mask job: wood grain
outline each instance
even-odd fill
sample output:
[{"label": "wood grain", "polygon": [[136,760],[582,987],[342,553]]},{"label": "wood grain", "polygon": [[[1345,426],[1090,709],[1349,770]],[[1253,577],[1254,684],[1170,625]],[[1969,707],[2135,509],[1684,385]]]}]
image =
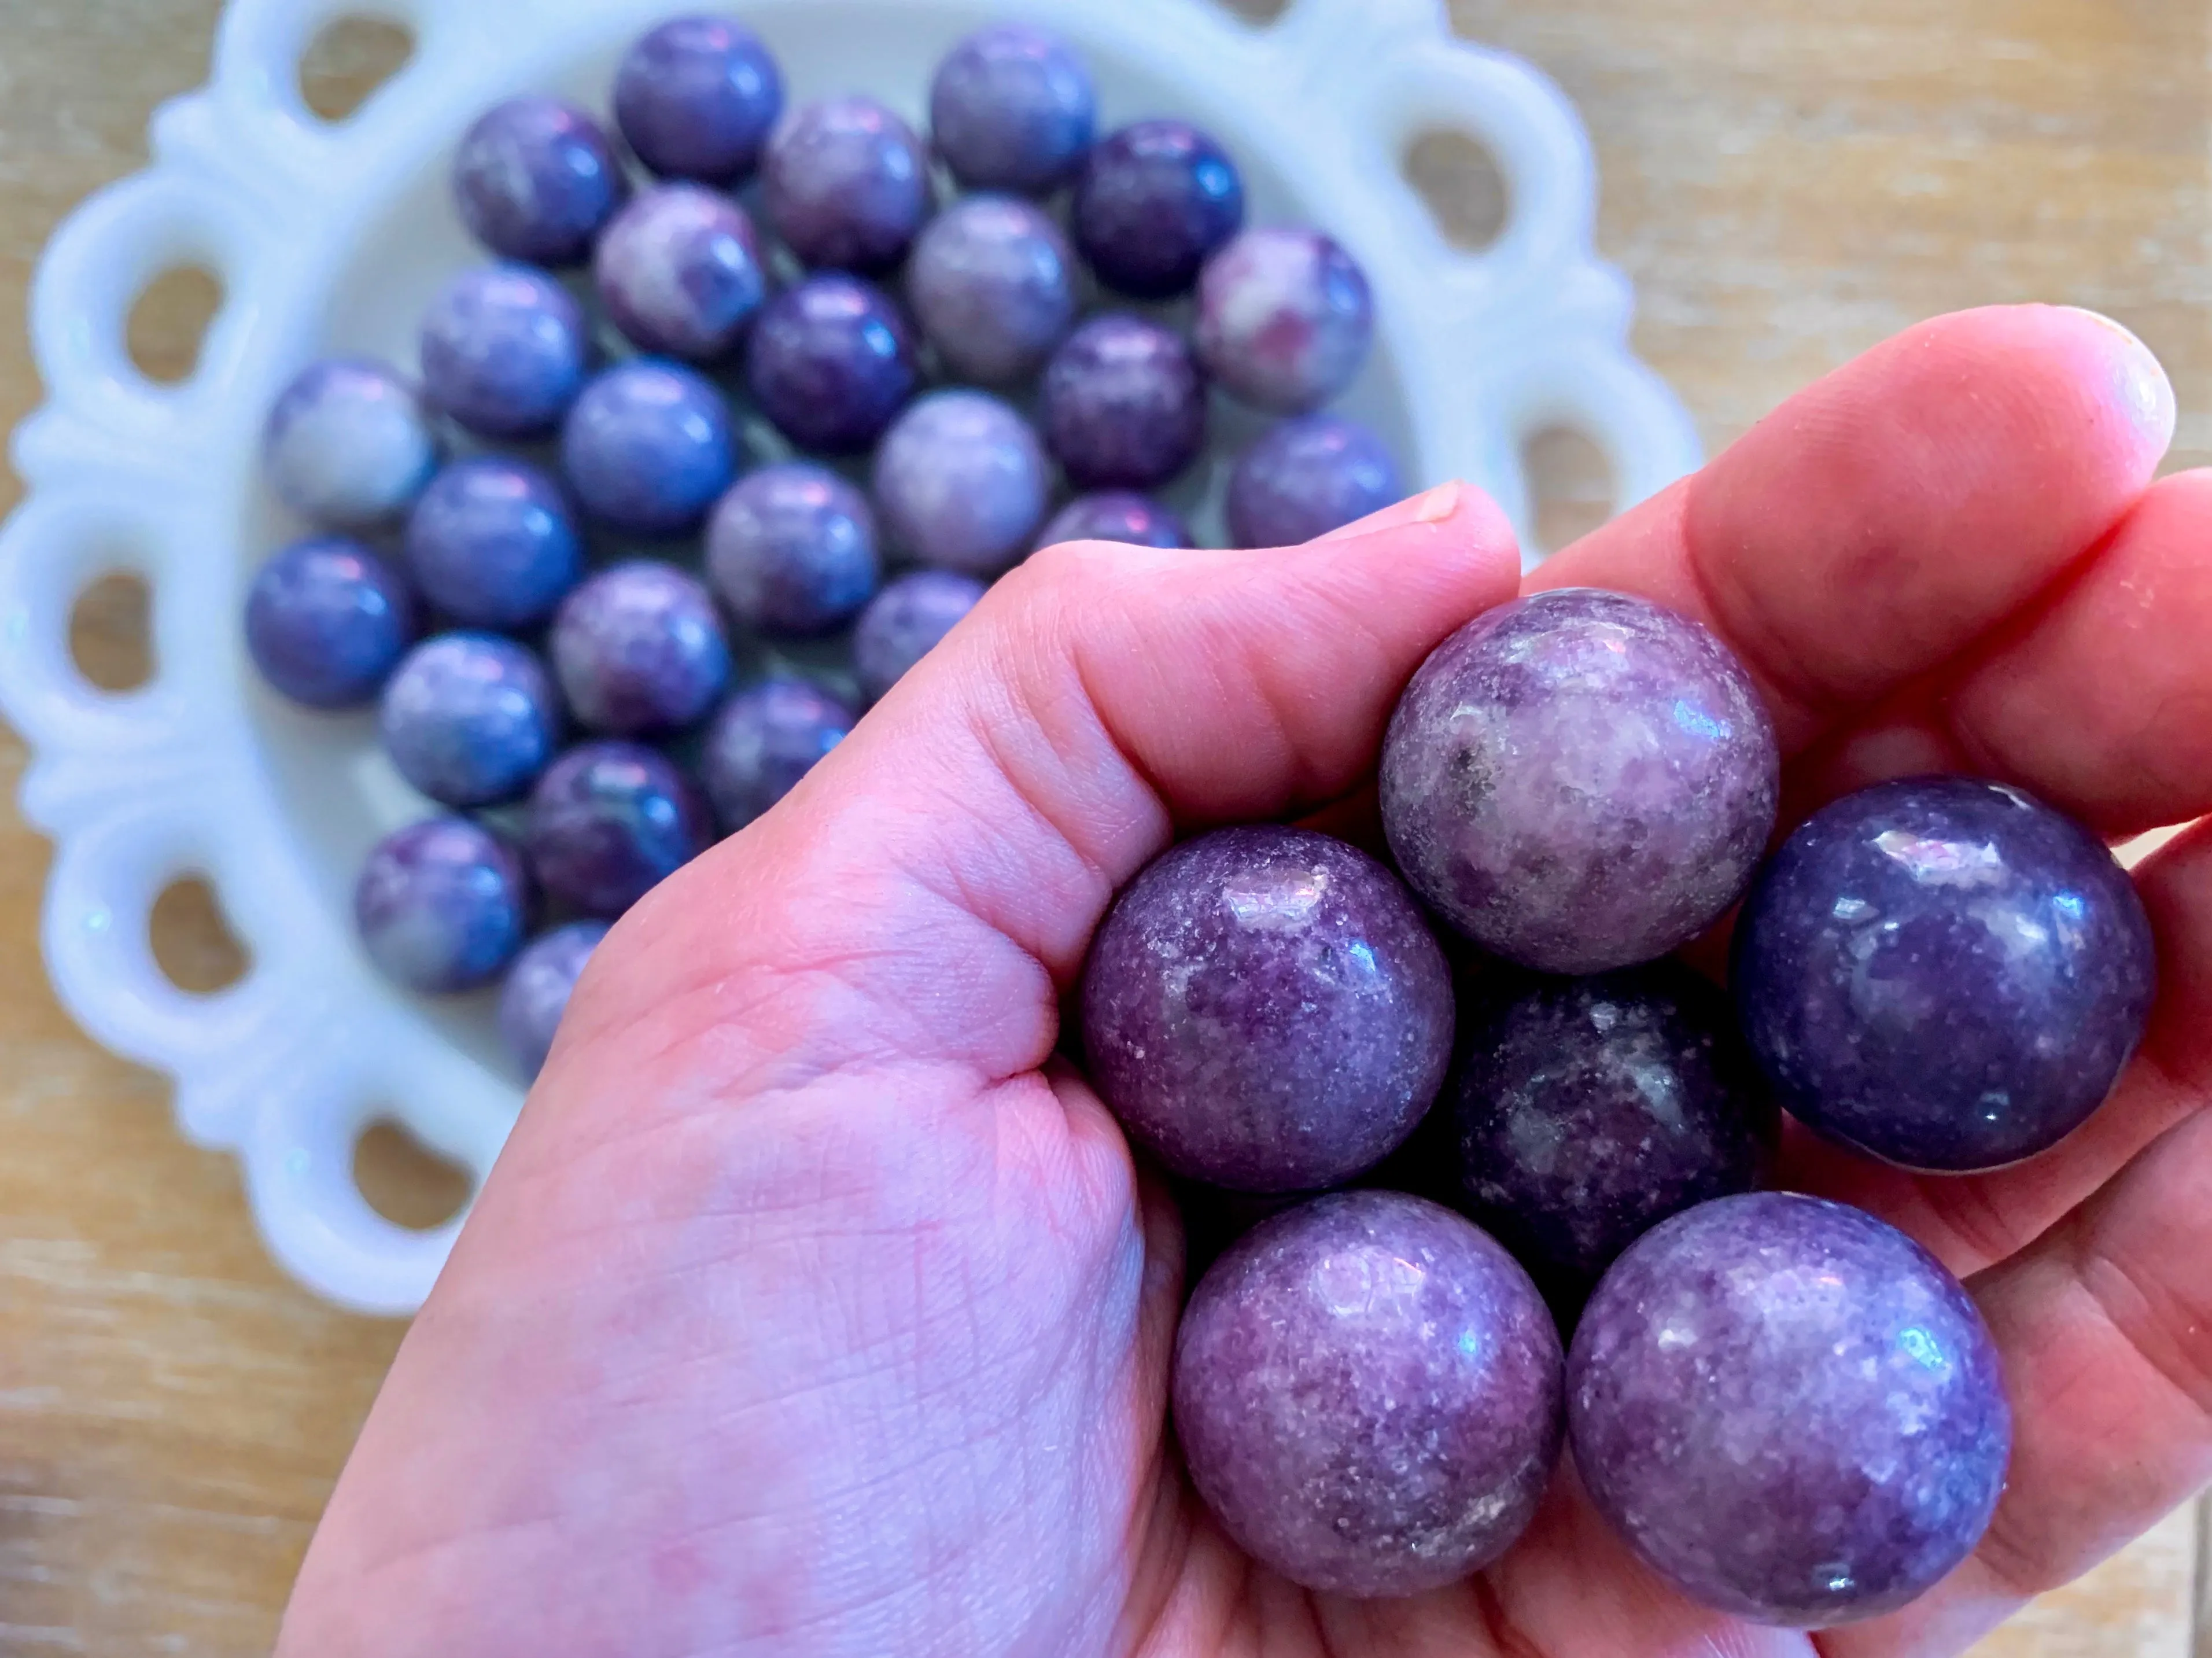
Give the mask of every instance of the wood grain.
[{"label": "wood grain", "polygon": [[[2177,462],[2212,459],[2212,221],[2205,70],[2212,27],[2199,0],[1454,0],[1463,32],[1532,57],[1583,106],[1606,173],[1600,240],[1642,288],[1638,345],[1683,392],[1712,446],[1723,444],[1801,383],[1922,315],[1989,300],[2045,297],[2099,306],[2142,332],[2173,369],[2183,410]],[[178,1139],[161,1081],[103,1054],[72,1029],[46,987],[34,943],[46,847],[0,807],[0,1654],[234,1658],[265,1652],[301,1548],[399,1335],[399,1326],[334,1314],[281,1280],[254,1238],[232,1165]],[[83,193],[142,163],[144,123],[155,102],[204,79],[216,0],[0,0],[0,427],[13,426],[39,396],[20,320],[32,261],[54,223]],[[2069,1592],[2050,1598],[1985,1645],[1983,1658],[2186,1655],[2198,1531],[2186,1511]],[[132,343],[150,368],[185,373],[208,296],[183,285],[141,310]],[[185,895],[156,919],[164,958],[212,983],[231,967],[208,902]],[[1554,487],[1547,530],[1583,522],[1603,497],[1585,448],[1555,440],[1536,457]],[[394,49],[373,30],[318,63],[317,100],[336,108]],[[1494,187],[1444,149],[1429,164],[1478,230]],[[89,609],[88,653],[128,650],[128,606]],[[0,790],[12,801],[23,753],[0,731]],[[426,1214],[441,1198],[428,1175],[413,1182]],[[0,473],[0,511],[16,499],[13,477]]]}]

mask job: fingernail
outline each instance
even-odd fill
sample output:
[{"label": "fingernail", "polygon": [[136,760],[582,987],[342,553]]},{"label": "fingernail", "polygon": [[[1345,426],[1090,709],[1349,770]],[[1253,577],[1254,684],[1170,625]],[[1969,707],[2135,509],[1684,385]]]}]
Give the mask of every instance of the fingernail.
[{"label": "fingernail", "polygon": [[1354,538],[1417,525],[1441,523],[1449,519],[1458,507],[1467,486],[1452,481],[1319,537],[1324,542]]},{"label": "fingernail", "polygon": [[2162,455],[2173,440],[2178,415],[2176,397],[2169,378],[2154,354],[2135,333],[2108,316],[2084,307],[2064,307],[2097,323],[2116,338],[2118,346],[2114,354],[2115,387],[2118,401],[2139,429],[2155,441]]}]

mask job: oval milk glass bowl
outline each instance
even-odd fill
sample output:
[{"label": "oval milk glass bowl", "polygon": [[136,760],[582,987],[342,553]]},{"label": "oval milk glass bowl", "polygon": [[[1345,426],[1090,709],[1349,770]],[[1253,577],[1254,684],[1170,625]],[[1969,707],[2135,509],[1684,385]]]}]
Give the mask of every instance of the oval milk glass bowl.
[{"label": "oval milk glass bowl", "polygon": [[[477,112],[522,90],[556,90],[604,111],[615,63],[633,38],[680,5],[650,0],[235,0],[222,21],[210,85],[161,109],[152,125],[153,166],[88,200],[48,246],[32,295],[33,340],[50,401],[15,434],[14,460],[30,492],[0,537],[0,706],[35,750],[21,804],[56,844],[42,938],[56,990],[83,1028],[117,1052],[172,1075],[182,1131],[240,1157],[253,1213],[273,1256],[313,1291],[359,1310],[406,1313],[428,1294],[461,1223],[410,1231],[378,1216],[353,1182],[353,1146],[366,1126],[388,1117],[482,1180],[517,1115],[523,1092],[493,1037],[488,995],[434,1004],[398,993],[374,973],[350,932],[350,884],[376,838],[428,812],[376,751],[368,717],[312,717],[267,694],[250,671],[238,622],[251,573],[299,529],[270,501],[257,472],[258,428],[277,390],[307,361],[336,350],[368,351],[412,371],[416,318],[441,279],[477,259],[447,196],[451,149]],[[1203,0],[724,0],[769,41],[796,99],[866,89],[920,124],[933,67],[957,37],[1008,9],[1060,31],[1086,55],[1100,85],[1103,125],[1174,112],[1212,128],[1245,169],[1254,222],[1301,219],[1328,228],[1364,264],[1377,293],[1377,350],[1342,406],[1379,428],[1416,486],[1462,477],[1491,491],[1529,538],[1531,503],[1519,456],[1529,434],[1561,423],[1588,434],[1610,463],[1620,506],[1650,495],[1698,464],[1694,431],[1669,390],[1626,351],[1629,285],[1591,254],[1594,172],[1585,134],[1561,94],[1518,61],[1453,39],[1435,0],[1296,0],[1271,24],[1246,23]],[[1448,245],[1402,171],[1409,146],[1438,130],[1471,136],[1496,158],[1512,203],[1501,234],[1480,254]],[[245,977],[216,994],[187,994],[159,970],[148,942],[152,901],[175,878],[204,874],[252,956]],[[150,588],[155,677],[125,694],[96,690],[73,667],[67,638],[73,601],[99,575],[124,568]],[[164,270],[197,263],[218,273],[226,295],[188,380],[158,386],[136,371],[122,343],[134,299]],[[412,31],[411,58],[350,118],[325,124],[298,96],[300,58],[324,26],[344,15],[378,16]],[[1223,462],[1254,428],[1224,410],[1213,458],[1185,500],[1218,495]]]}]

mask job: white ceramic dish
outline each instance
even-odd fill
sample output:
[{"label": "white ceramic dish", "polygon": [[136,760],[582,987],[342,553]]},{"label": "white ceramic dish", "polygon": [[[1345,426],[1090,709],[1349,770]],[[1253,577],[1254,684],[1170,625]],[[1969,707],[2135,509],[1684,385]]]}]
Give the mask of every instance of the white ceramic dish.
[{"label": "white ceramic dish", "polygon": [[[261,692],[245,664],[237,619],[251,570],[292,531],[255,475],[256,432],[277,388],[304,362],[332,349],[366,349],[411,367],[416,317],[437,281],[475,256],[445,196],[450,146],[476,112],[520,89],[559,89],[601,109],[618,53],[674,0],[234,0],[222,23],[210,86],[161,110],[152,126],[153,166],[87,201],[48,246],[32,296],[33,338],[50,402],[15,434],[14,459],[31,493],[0,536],[0,707],[38,751],[21,795],[24,815],[58,842],[42,929],[50,975],[72,1015],[111,1048],[173,1075],[183,1131],[240,1157],[253,1212],[276,1260],[325,1297],[364,1310],[406,1312],[428,1293],[459,1224],[413,1233],[378,1217],[352,1181],[352,1147],[363,1127],[386,1115],[481,1177],[520,1106],[480,999],[431,1007],[379,980],[350,936],[349,884],[374,839],[426,811],[375,753],[367,722],[307,717]],[[1273,26],[1256,27],[1192,0],[723,0],[769,38],[798,97],[866,88],[919,118],[931,67],[956,37],[1007,8],[1062,30],[1091,60],[1109,124],[1156,112],[1184,114],[1216,131],[1245,168],[1255,219],[1299,218],[1328,227],[1362,259],[1378,292],[1379,350],[1346,405],[1381,428],[1418,483],[1463,477],[1489,489],[1526,527],[1523,436],[1555,422],[1585,429],[1608,457],[1624,502],[1650,494],[1697,464],[1694,432],[1669,391],[1626,352],[1629,286],[1591,254],[1594,177],[1586,137],[1562,95],[1524,64],[1449,39],[1437,0],[1297,0]],[[1408,144],[1435,128],[1467,131],[1498,158],[1513,203],[1501,238],[1479,255],[1447,245],[1401,171]],[[207,997],[175,988],[151,958],[147,921],[155,896],[183,872],[204,873],[252,958],[240,983]],[[66,643],[73,600],[98,575],[137,570],[150,586],[156,674],[139,690],[106,695],[76,674]],[[341,15],[386,16],[414,32],[413,58],[349,119],[324,124],[298,98],[297,63],[322,26]],[[147,382],[123,349],[134,298],[163,270],[196,261],[220,273],[227,292],[191,377],[173,387]]]}]

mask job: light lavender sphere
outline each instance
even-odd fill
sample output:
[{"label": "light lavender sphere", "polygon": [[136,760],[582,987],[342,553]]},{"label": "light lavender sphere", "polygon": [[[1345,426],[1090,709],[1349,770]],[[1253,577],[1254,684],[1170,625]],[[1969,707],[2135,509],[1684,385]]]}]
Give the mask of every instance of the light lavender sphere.
[{"label": "light lavender sphere", "polygon": [[497,1009],[497,1027],[504,1046],[526,1078],[534,1080],[543,1066],[576,983],[593,951],[610,929],[607,922],[594,920],[572,922],[545,933],[525,947],[508,971]]},{"label": "light lavender sphere", "polygon": [[701,780],[724,829],[734,834],[781,801],[854,727],[853,710],[818,687],[798,678],[775,677],[744,689],[728,699],[709,728],[699,757]]},{"label": "light lavender sphere", "polygon": [[548,647],[568,705],[580,723],[594,731],[621,737],[659,736],[683,730],[702,720],[725,689],[732,665],[727,641],[712,599],[699,581],[672,565],[638,560],[603,570],[565,598],[556,615]]},{"label": "light lavender sphere", "polygon": [[792,462],[761,468],[734,484],[711,514],[707,531],[707,574],[718,597],[740,626],[776,636],[805,638],[831,629],[851,619],[875,592],[881,574],[874,517],[864,495],[837,474],[809,463]]},{"label": "light lavender sphere", "polygon": [[870,702],[879,700],[979,603],[986,589],[972,577],[946,570],[920,570],[888,582],[861,613],[852,638],[854,671]]},{"label": "light lavender sphere", "polygon": [[1158,549],[1188,549],[1195,545],[1187,523],[1173,510],[1146,495],[1127,491],[1105,491],[1077,497],[1054,516],[1036,539],[1037,548],[1081,541],[1102,541]]},{"label": "light lavender sphere", "polygon": [[1592,589],[1558,589],[1495,608],[1454,634],[1421,666],[1401,699],[1386,734],[1380,773],[1381,808],[1390,846],[1407,878],[1433,908],[1475,944],[1512,963],[1550,973],[1590,974],[1657,958],[1718,920],[1747,885],[1776,822],[1779,761],[1774,731],[1748,674],[1716,637],[1693,623],[1644,599]]},{"label": "light lavender sphere", "polygon": [[1577,1327],[1568,1362],[1568,1419],[1577,1467],[1595,1506],[1648,1566],[1698,1602],[1759,1624],[1819,1629],[1883,1614],[1909,1604],[1963,1561],[1983,1536],[2004,1485],[2012,1424],[1996,1345],[1966,1291],[1917,1244],[1871,1215],[1811,1197],[1770,1192],[1721,1199],[1672,1218],[1634,1243],[1602,1280]]},{"label": "light lavender sphere", "polygon": [[1398,501],[1405,493],[1396,462],[1377,434],[1359,422],[1328,412],[1285,421],[1265,434],[1240,457],[1231,470],[1225,506],[1231,543],[1243,549],[1301,546],[1369,516]]},{"label": "light lavender sphere", "polygon": [[263,436],[263,463],[270,486],[286,505],[322,526],[356,530],[389,525],[403,516],[428,484],[438,465],[441,449],[416,392],[385,365],[362,358],[336,357],[313,363],[289,383],[270,410]]},{"label": "light lavender sphere", "polygon": [[885,435],[872,467],[872,493],[884,528],[894,546],[920,562],[978,575],[997,574],[1027,552],[1048,507],[1049,467],[1035,432],[1010,406],[987,393],[947,389],[926,396],[903,412]]},{"label": "light lavender sphere", "polygon": [[353,901],[358,935],[374,964],[398,985],[425,993],[453,993],[488,983],[506,968],[523,944],[533,899],[528,874],[521,857],[504,840],[464,817],[442,817],[409,825],[387,836],[372,850],[357,880]]},{"label": "light lavender sphere", "polygon": [[415,647],[385,687],[379,709],[379,738],[400,774],[428,797],[454,808],[477,808],[515,800],[526,793],[553,757],[562,735],[563,714],[552,682],[535,652],[495,635],[463,632],[443,635]]},{"label": "light lavender sphere", "polygon": [[554,431],[581,388],[589,360],[589,338],[582,309],[565,288],[540,270],[516,264],[498,264],[462,272],[446,283],[425,313],[418,347],[426,400],[473,434],[500,440],[538,438]]},{"label": "light lavender sphere", "polygon": [[580,264],[588,258],[593,240],[624,197],[628,185],[612,145],[599,124],[574,104],[550,96],[527,95],[507,100],[482,115],[462,138],[454,162],[453,185],[456,205],[471,233],[491,251],[507,258],[553,267]]},{"label": "light lavender sphere", "polygon": [[783,106],[784,89],[778,64],[757,35],[733,18],[708,15],[672,17],[641,37],[624,57],[615,82],[613,103],[619,130],[644,165],[656,174],[730,186],[749,177]]},{"label": "light lavender sphere", "polygon": [[1285,416],[1308,413],[1327,403],[1352,383],[1366,359],[1373,336],[1374,308],[1368,281],[1358,264],[1332,239],[1315,230],[1271,227],[1245,231],[1212,258],[1200,274],[1194,337],[1199,355],[1210,374],[1229,394],[1263,411]]},{"label": "light lavender sphere", "polygon": [[637,195],[610,222],[599,242],[593,265],[596,288],[616,327],[640,349],[697,361],[719,361],[734,352],[766,296],[767,282],[756,231],[745,210],[726,197],[699,185],[680,182],[657,185]]},{"label": "light lavender sphere", "polygon": [[944,60],[933,80],[930,111],[933,143],[954,175],[970,190],[1006,190],[1036,195],[1048,193],[1071,179],[1094,139],[1097,96],[1088,71],[1078,56],[1054,35],[1024,23],[1001,22],[981,28],[962,40]]},{"label": "light lavender sphere", "polygon": [[1016,197],[988,195],[966,197],[932,220],[917,240],[907,273],[907,294],[916,319],[951,375],[987,386],[1005,386],[1035,376],[1074,323],[1074,256],[1057,223],[1033,204]]},{"label": "light lavender sphere", "polygon": [[872,98],[847,95],[802,105],[786,117],[769,142],[763,166],[763,200],[769,222],[802,263],[813,269],[833,269],[873,276],[901,261],[928,214],[931,195],[927,156],[912,131],[899,117]]},{"label": "light lavender sphere", "polygon": [[1561,1439],[1562,1360],[1553,1321],[1532,1283],[1505,1251],[1468,1221],[1422,1198],[1365,1190],[1326,1196],[1261,1222],[1215,1261],[1191,1297],[1176,1338],[1172,1380],[1174,1423],[1194,1485],[1232,1538],[1261,1564],[1309,1590],[1364,1598],[1414,1595],[1458,1582],[1501,1557],[1529,1524],[1551,1476]]},{"label": "light lavender sphere", "polygon": [[562,428],[561,459],[563,475],[587,516],[618,532],[645,537],[665,537],[690,532],[728,486],[737,463],[729,407],[712,381],[672,361],[640,358],[617,364],[592,378],[579,396]]}]

